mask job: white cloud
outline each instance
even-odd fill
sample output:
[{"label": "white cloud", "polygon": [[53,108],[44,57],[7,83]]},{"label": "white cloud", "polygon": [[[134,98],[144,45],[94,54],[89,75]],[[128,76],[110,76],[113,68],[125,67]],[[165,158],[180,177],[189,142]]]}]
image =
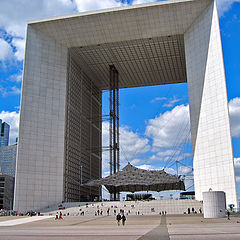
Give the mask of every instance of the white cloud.
[{"label": "white cloud", "polygon": [[21,94],[21,89],[16,87],[17,86],[12,86],[14,87],[11,87],[9,92],[8,93],[8,94],[13,95],[17,95]]},{"label": "white cloud", "polygon": [[178,174],[181,175],[193,175],[193,168],[190,166],[180,166],[178,169]]},{"label": "white cloud", "polygon": [[0,95],[5,96],[7,95],[6,89],[1,86],[0,87]]},{"label": "white cloud", "polygon": [[231,125],[232,135],[234,137],[240,137],[240,98],[238,97],[231,100],[230,99],[229,105],[229,109]]},{"label": "white cloud", "polygon": [[35,1],[29,0],[20,1],[18,0],[1,0],[0,17],[0,27],[4,28],[7,32],[9,34],[16,37],[20,37],[25,38],[26,23],[30,20],[46,17],[54,16],[71,13],[77,9],[75,3],[70,0],[33,0]]},{"label": "white cloud", "polygon": [[[77,11],[77,7],[75,2],[70,0],[33,0],[35,1],[29,0],[20,1],[18,0],[1,0],[0,15],[0,28],[4,29],[9,36],[13,37],[12,44],[15,48],[15,56],[18,61],[22,61],[24,57],[25,38],[27,22],[34,19],[72,13]],[[1,55],[3,55],[1,43],[0,41],[0,61],[1,59]],[[10,52],[8,48],[8,56]]]},{"label": "white cloud", "polygon": [[169,102],[164,104],[163,107],[172,108],[176,103],[180,101],[180,99],[176,99],[174,96],[174,98],[169,100]]},{"label": "white cloud", "polygon": [[14,52],[14,55],[18,61],[22,61],[24,59],[25,43],[25,39],[19,38],[14,38],[12,41],[13,46],[16,48],[16,52]]},{"label": "white cloud", "polygon": [[13,82],[15,82],[20,83],[22,80],[22,72],[19,72],[21,73],[11,75],[8,79],[9,80]]},{"label": "white cloud", "polygon": [[[120,130],[120,161],[122,168],[126,165],[128,161],[130,162],[132,161],[136,163],[136,157],[149,151],[150,149],[149,140],[146,138],[142,137],[137,133],[133,132],[129,127],[125,126],[126,127],[120,127],[119,132]],[[102,125],[102,138],[103,146],[109,146],[109,126],[108,122],[103,122]],[[109,167],[109,151],[105,151],[104,153],[103,151],[103,169],[108,169]]]},{"label": "white cloud", "polygon": [[15,112],[2,111],[0,114],[0,119],[2,119],[4,123],[5,122],[10,125],[10,144],[13,144],[18,136],[19,120],[19,112],[13,111]]},{"label": "white cloud", "polygon": [[174,168],[170,168],[164,167],[166,168],[160,167],[160,168],[153,165],[145,164],[141,165],[135,167],[146,170],[163,170],[163,168],[165,172],[172,175],[176,175],[176,170],[172,169]]},{"label": "white cloud", "polygon": [[154,103],[160,101],[167,100],[167,98],[165,97],[157,97],[153,99],[150,101],[150,103]]},{"label": "white cloud", "polygon": [[[150,160],[154,160],[163,159],[164,156],[172,155],[172,152],[169,150],[166,148],[170,148],[179,146],[187,141],[190,141],[190,125],[189,106],[182,105],[178,105],[171,110],[165,112],[161,114],[153,119],[148,120],[146,131],[145,133],[147,137],[152,138],[153,142],[153,151],[158,151],[161,147],[161,151],[151,157]],[[237,97],[229,101],[229,110],[231,123],[232,135],[234,137],[240,137],[240,98]],[[163,148],[167,149],[165,150]]]},{"label": "white cloud", "polygon": [[79,12],[86,11],[102,9],[112,8],[114,7],[118,7],[124,5],[120,0],[119,1],[115,0],[100,0],[102,1],[96,0],[75,0],[77,7],[77,8]]},{"label": "white cloud", "polygon": [[150,159],[151,162],[155,161],[159,161],[164,162],[168,161],[172,156],[176,156],[180,154],[181,153],[180,150],[169,148],[171,149],[166,150],[162,150],[151,156]]},{"label": "white cloud", "polygon": [[174,107],[171,111],[167,111],[154,119],[149,119],[146,129],[145,135],[153,139],[153,147],[158,148],[167,148],[175,146],[178,146],[186,141],[186,138],[189,138],[190,128],[189,106],[181,105]]},{"label": "white cloud", "polygon": [[156,170],[156,168],[154,166],[146,164],[142,164],[144,165],[135,166],[138,168],[145,170]]},{"label": "white cloud", "polygon": [[11,58],[12,54],[12,49],[9,43],[2,39],[0,39],[0,61],[5,61]]},{"label": "white cloud", "polygon": [[1,96],[6,97],[12,95],[17,95],[21,94],[21,89],[19,89],[19,88],[15,86],[11,87],[7,87],[5,88],[1,86],[0,87],[0,95],[3,95]]},{"label": "white cloud", "polygon": [[134,165],[134,166],[139,164],[144,160],[140,159],[134,159],[130,161],[130,164]]},{"label": "white cloud", "polygon": [[217,0],[217,2],[219,17],[225,16],[224,15],[224,13],[231,9],[232,6],[234,2],[240,2],[240,0]]}]

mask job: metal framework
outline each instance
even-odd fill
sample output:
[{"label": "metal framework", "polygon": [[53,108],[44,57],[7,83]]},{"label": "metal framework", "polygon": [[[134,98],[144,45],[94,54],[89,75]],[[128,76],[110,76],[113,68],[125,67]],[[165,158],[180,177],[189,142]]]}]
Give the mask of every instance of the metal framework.
[{"label": "metal framework", "polygon": [[[110,175],[114,174],[119,171],[119,165],[120,167],[119,160],[119,75],[117,70],[114,65],[110,65],[109,67],[110,77],[109,81],[110,99],[110,111],[109,116],[110,114],[109,129],[109,138],[110,158]],[[113,194],[111,197],[112,200],[118,200],[119,196],[119,195],[115,190]]]}]

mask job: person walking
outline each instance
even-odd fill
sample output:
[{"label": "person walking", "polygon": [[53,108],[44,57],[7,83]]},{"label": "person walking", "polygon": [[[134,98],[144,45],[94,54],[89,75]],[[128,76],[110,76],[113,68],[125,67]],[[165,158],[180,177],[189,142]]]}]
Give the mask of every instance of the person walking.
[{"label": "person walking", "polygon": [[123,214],[121,218],[122,218],[122,224],[124,227],[126,219],[126,218],[124,214]]},{"label": "person walking", "polygon": [[55,220],[59,219],[59,216],[57,211],[55,218]]},{"label": "person walking", "polygon": [[117,222],[118,226],[120,226],[120,222],[122,218],[119,212],[118,215],[116,217]]},{"label": "person walking", "polygon": [[59,219],[63,219],[62,216],[62,212],[60,210]]},{"label": "person walking", "polygon": [[227,219],[230,220],[230,213],[228,209],[227,212]]}]

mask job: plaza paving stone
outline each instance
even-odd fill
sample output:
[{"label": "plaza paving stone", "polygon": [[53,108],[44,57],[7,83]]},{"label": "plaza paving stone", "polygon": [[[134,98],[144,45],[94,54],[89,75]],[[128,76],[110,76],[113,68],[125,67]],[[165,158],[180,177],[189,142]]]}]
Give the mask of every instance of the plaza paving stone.
[{"label": "plaza paving stone", "polygon": [[[230,221],[225,218],[223,219],[205,219],[200,215],[171,215],[167,216],[154,215],[150,216],[131,216],[127,217],[126,226],[117,226],[116,221],[114,216],[93,217],[66,217],[62,220],[55,220],[52,218],[9,227],[4,226],[0,227],[0,240],[53,240],[57,239],[78,240],[76,239],[85,240],[118,240],[122,239],[127,240],[160,240],[207,240],[224,239],[235,240],[240,239],[240,218],[236,216],[232,217]],[[18,219],[18,217],[0,217],[0,221],[7,221],[13,219]]]}]

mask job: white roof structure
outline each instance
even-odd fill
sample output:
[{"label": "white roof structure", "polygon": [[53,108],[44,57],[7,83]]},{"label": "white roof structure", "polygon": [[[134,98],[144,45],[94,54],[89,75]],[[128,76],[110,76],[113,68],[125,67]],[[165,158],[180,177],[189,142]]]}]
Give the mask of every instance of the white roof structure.
[{"label": "white roof structure", "polygon": [[108,89],[109,64],[114,64],[118,70],[120,78],[119,88],[186,82],[187,81],[186,72],[184,40],[184,34],[191,25],[212,1],[210,0],[179,0],[177,1],[162,1],[146,4],[82,13],[73,14],[62,17],[49,18],[30,22],[29,25],[36,30],[48,36],[71,49],[71,53],[75,56],[75,60],[84,68],[85,72],[95,80],[95,84],[102,89]]},{"label": "white roof structure", "polygon": [[114,174],[101,179],[91,181],[87,183],[86,182],[86,186],[98,186],[103,185],[107,188],[110,193],[114,193],[114,191],[119,192],[127,192],[150,191],[157,191],[157,192],[169,190],[185,190],[184,181],[180,180],[180,176],[172,175],[167,173],[163,170],[146,170],[135,167],[128,163],[122,170]]}]

